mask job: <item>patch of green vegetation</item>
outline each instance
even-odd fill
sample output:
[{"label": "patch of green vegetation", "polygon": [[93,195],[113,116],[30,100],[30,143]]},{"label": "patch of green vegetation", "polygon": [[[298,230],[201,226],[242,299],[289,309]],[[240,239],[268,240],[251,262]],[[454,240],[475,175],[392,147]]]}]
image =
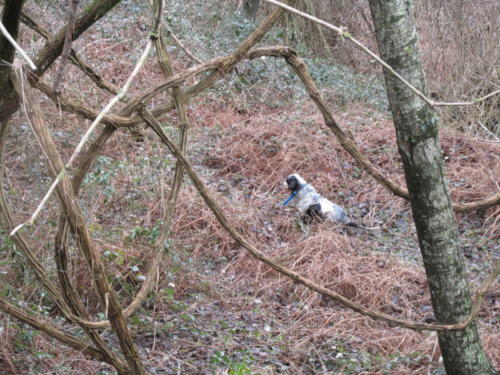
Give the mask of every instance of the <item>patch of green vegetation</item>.
[{"label": "patch of green vegetation", "polygon": [[38,333],[26,324],[21,323],[19,324],[11,324],[11,328],[16,330],[16,333],[14,343],[14,348],[16,352],[21,353],[25,353],[29,352],[32,343],[34,339],[37,334]]},{"label": "patch of green vegetation", "polygon": [[415,352],[408,354],[403,354],[396,352],[388,356],[383,356],[377,353],[369,353],[365,351],[359,351],[350,345],[343,342],[335,340],[319,349],[315,348],[316,356],[309,357],[309,363],[311,367],[319,369],[325,369],[334,373],[341,370],[343,374],[349,375],[353,375],[361,373],[378,373],[390,375],[400,368],[407,368],[411,365],[419,364],[427,367],[430,363],[430,356],[419,352]]},{"label": "patch of green vegetation", "polygon": [[390,21],[392,23],[396,23],[400,21],[400,20],[404,18],[404,15],[394,16],[395,15],[391,16]]},{"label": "patch of green vegetation", "polygon": [[149,241],[150,242],[154,242],[158,236],[160,232],[160,227],[161,226],[157,225],[150,228],[149,228],[142,226],[137,226],[132,229],[129,238],[132,240],[145,239]]},{"label": "patch of green vegetation", "polygon": [[[209,360],[209,364],[215,368],[219,368],[222,367],[227,369],[227,374],[234,375],[259,375],[256,373],[252,372],[250,368],[251,364],[255,361],[255,358],[245,351],[241,352],[236,352],[231,355],[224,352],[225,351],[217,350],[214,354]],[[233,359],[238,356],[241,359]]]},{"label": "patch of green vegetation", "polygon": [[97,157],[94,163],[94,169],[85,176],[82,186],[85,190],[90,188],[94,185],[97,185],[101,187],[100,191],[103,193],[107,200],[110,199],[117,193],[112,184],[112,178],[116,177],[121,170],[125,169],[125,164],[121,161],[113,159],[102,155]]},{"label": "patch of green vegetation", "polygon": [[96,375],[116,375],[118,374],[116,370],[112,369],[106,369],[98,371]]}]

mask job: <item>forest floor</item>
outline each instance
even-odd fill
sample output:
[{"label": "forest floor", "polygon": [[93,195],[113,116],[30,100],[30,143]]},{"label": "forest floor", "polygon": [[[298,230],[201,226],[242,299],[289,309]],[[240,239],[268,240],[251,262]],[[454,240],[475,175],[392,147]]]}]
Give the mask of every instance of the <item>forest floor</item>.
[{"label": "forest floor", "polygon": [[[249,241],[272,258],[319,283],[370,308],[417,322],[434,322],[431,305],[408,203],[390,194],[357,167],[324,126],[313,105],[306,100],[295,107],[278,108],[256,107],[250,113],[217,101],[191,107],[190,160],[233,224]],[[435,333],[410,331],[371,320],[323,298],[275,273],[246,253],[226,234],[187,178],[179,198],[172,235],[155,291],[131,321],[136,340],[151,374],[202,373],[257,374],[417,374],[440,374],[442,369]],[[161,211],[160,196],[165,196],[175,163],[149,130],[143,142],[136,142],[124,131],[111,140],[84,185],[81,201],[89,215],[90,227],[103,251],[112,251],[119,256],[108,262],[110,273],[116,273],[114,287],[131,296],[138,286],[131,276],[130,267],[144,269],[150,245],[157,234]],[[462,201],[477,200],[493,190],[491,177],[498,174],[499,147],[444,129],[442,143],[453,197]],[[392,126],[388,116],[362,103],[336,110],[337,115],[376,165],[383,168],[390,178],[403,183]],[[499,254],[498,209],[456,215],[469,276],[474,288],[485,277]],[[328,223],[301,224],[292,204],[283,208],[282,203],[288,196],[283,179],[291,172],[298,172],[323,194],[347,209],[353,220],[375,230],[348,229]],[[74,351],[53,351],[49,342],[34,333],[13,337],[4,332],[12,363],[32,373],[66,374],[97,371],[95,361],[73,360]],[[481,312],[480,332],[491,359],[499,358],[498,294],[490,292]],[[23,180],[18,168],[10,180],[26,197],[15,206],[31,205],[32,183]],[[81,292],[92,302],[96,296],[88,292],[91,282],[83,271],[77,271]],[[51,230],[31,237],[43,244],[56,227],[48,214],[44,221]],[[80,270],[84,263],[75,253],[74,267]],[[30,140],[29,130],[21,128],[20,139]],[[36,165],[10,159],[7,165]],[[116,344],[116,338],[108,332],[105,337]],[[102,374],[109,373],[106,367],[97,366]],[[37,359],[25,361],[27,354]],[[32,332],[24,326],[21,332]]]},{"label": "forest floor", "polygon": [[[270,61],[245,64],[228,81],[191,101],[188,112],[190,121],[189,159],[235,228],[265,254],[314,281],[372,309],[415,322],[435,322],[409,204],[388,192],[355,164],[324,125],[320,114],[298,85]],[[239,247],[219,224],[186,176],[155,290],[129,322],[149,374],[444,374],[435,333],[406,330],[373,320],[334,303],[270,270]],[[176,162],[151,131],[146,129],[144,140],[134,140],[126,130],[114,134],[84,182],[80,202],[90,229],[100,249],[115,254],[112,258],[103,257],[115,288],[126,306],[140,285],[130,268],[136,265],[143,274],[160,226],[163,199],[168,192]],[[395,140],[394,126],[370,77],[352,75],[342,68],[337,74],[332,70],[315,70],[313,76],[364,84],[363,91],[324,86],[322,91],[341,126],[352,135],[360,148],[386,176],[404,186],[404,178]],[[0,372],[8,374],[114,374],[110,368],[90,360],[6,316],[0,315]],[[443,127],[440,137],[453,201],[468,202],[486,198],[500,189],[500,147],[495,143]],[[21,114],[12,121],[13,128],[5,158],[7,182],[5,186],[18,223],[27,218],[50,184],[37,143]],[[500,254],[499,207],[456,215],[468,276],[473,290],[483,280]],[[374,230],[350,229],[328,223],[301,224],[292,205],[282,206],[288,195],[283,182],[289,173],[299,173],[327,198],[346,208],[353,220]],[[52,318],[56,315],[46,295],[40,291],[24,260],[6,236],[2,236],[0,272],[4,281],[12,286],[1,291],[14,301],[22,301],[35,312]],[[496,368],[500,368],[499,293],[492,291],[484,301],[478,325],[484,346]],[[82,121],[75,116],[62,114],[46,99],[41,102],[61,153],[68,158],[81,136]],[[57,202],[54,198],[28,235],[49,270],[54,271],[52,258],[53,236],[57,228]],[[141,47],[130,48],[132,42],[106,43],[90,35],[84,38],[86,59],[96,64],[104,64],[110,52],[137,53]],[[71,267],[80,292],[92,313],[99,313],[97,299],[81,255],[73,251]],[[97,108],[103,99],[81,76],[70,83],[76,87],[68,94],[82,97]],[[100,73],[121,85],[134,59],[106,64]],[[140,74],[137,85],[142,88],[161,74],[153,61]],[[176,135],[174,114],[161,118],[168,134]],[[272,77],[254,73],[262,65],[271,69]],[[107,341],[116,345],[116,337],[108,330],[102,332]],[[287,84],[264,86],[266,81],[285,79]],[[123,28],[128,37],[138,30]],[[176,68],[188,65],[179,57]],[[69,332],[80,332],[61,323]]]}]

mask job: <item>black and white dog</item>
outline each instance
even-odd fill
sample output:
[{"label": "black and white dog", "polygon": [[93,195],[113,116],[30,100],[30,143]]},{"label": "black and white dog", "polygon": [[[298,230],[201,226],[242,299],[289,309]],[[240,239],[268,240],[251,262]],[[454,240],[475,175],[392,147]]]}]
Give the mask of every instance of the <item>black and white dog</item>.
[{"label": "black and white dog", "polygon": [[290,175],[286,178],[286,184],[291,193],[290,197],[282,205],[286,205],[293,200],[295,201],[295,205],[299,212],[303,221],[309,223],[314,217],[335,222],[348,226],[358,228],[361,226],[351,221],[343,208],[333,203],[329,200],[318,193],[313,186],[309,185],[300,175],[295,173]]}]

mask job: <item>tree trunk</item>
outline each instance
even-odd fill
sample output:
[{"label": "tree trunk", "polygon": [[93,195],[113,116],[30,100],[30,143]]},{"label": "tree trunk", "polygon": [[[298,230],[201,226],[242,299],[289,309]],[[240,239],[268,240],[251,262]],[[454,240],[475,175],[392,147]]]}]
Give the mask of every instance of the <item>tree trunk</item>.
[{"label": "tree trunk", "polygon": [[[471,302],[469,286],[465,274],[463,255],[458,246],[458,233],[448,188],[444,176],[444,164],[438,138],[438,120],[433,110],[404,85],[388,72],[384,71],[387,92],[396,129],[398,145],[402,159],[421,251],[429,284],[434,311],[437,322],[443,324],[452,324],[460,322],[467,317],[471,309]],[[369,0],[370,6],[380,51],[382,58],[417,88],[425,92],[424,76],[422,70],[419,56],[417,35],[411,14],[411,0]],[[439,342],[447,375],[468,375],[495,374],[482,348],[475,323],[471,323],[465,330],[438,332]]]},{"label": "tree trunk", "polygon": [[[14,58],[15,50],[11,43],[0,33],[0,88],[2,88],[0,91],[0,122],[10,117],[18,108],[18,99],[13,86],[10,80],[11,65]],[[2,16],[2,23],[12,37],[17,41],[21,13],[25,0],[20,1],[16,0],[6,0],[4,6]]]}]

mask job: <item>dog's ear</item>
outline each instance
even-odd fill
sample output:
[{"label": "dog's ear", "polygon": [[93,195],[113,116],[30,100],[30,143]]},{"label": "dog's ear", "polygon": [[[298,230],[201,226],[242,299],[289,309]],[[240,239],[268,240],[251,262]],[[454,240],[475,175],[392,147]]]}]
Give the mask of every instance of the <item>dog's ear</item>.
[{"label": "dog's ear", "polygon": [[297,190],[299,186],[299,182],[296,176],[294,175],[289,175],[286,179],[287,186],[289,190],[293,191]]}]

